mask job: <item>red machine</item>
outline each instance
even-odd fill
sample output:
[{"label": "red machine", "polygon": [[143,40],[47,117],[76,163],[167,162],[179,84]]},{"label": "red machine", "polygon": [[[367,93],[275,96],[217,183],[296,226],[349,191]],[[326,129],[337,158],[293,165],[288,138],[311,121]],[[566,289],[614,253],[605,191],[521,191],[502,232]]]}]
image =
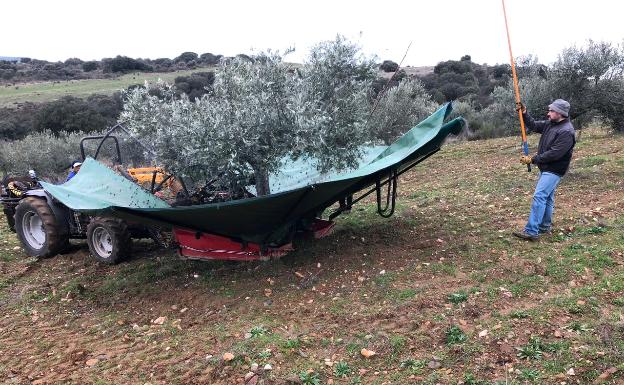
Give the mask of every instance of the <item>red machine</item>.
[{"label": "red machine", "polygon": [[[245,243],[238,242],[226,237],[179,228],[174,228],[174,235],[176,240],[179,245],[179,253],[182,257],[190,259],[209,260],[224,260],[243,261],[268,260],[281,257],[289,252],[294,250],[291,243],[278,247],[268,247],[263,250],[259,244],[249,242]],[[331,234],[335,223],[332,221],[317,219],[305,233],[317,239],[324,237]]]}]

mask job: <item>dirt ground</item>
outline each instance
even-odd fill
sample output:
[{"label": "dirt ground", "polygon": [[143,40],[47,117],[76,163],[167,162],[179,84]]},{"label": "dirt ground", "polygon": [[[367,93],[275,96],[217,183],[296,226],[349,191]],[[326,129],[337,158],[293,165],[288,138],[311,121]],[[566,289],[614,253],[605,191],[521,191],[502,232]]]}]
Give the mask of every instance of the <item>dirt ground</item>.
[{"label": "dirt ground", "polygon": [[[517,161],[521,149],[518,137],[447,145],[438,153],[400,178],[397,214],[388,220],[377,216],[372,200],[355,207],[351,213],[340,217],[333,235],[318,241],[303,240],[296,242],[296,251],[280,259],[263,263],[184,262],[172,251],[157,250],[149,241],[136,242],[134,258],[115,266],[100,265],[91,258],[84,242],[76,241],[71,252],[41,261],[24,255],[13,233],[3,223],[0,232],[0,381],[7,384],[248,384],[624,384],[624,143],[624,138],[598,129],[584,130],[570,173],[563,179],[556,198],[555,231],[534,243],[512,239],[510,231],[521,228],[528,213],[537,172],[528,173]],[[538,137],[530,136],[530,145],[535,150]]]}]

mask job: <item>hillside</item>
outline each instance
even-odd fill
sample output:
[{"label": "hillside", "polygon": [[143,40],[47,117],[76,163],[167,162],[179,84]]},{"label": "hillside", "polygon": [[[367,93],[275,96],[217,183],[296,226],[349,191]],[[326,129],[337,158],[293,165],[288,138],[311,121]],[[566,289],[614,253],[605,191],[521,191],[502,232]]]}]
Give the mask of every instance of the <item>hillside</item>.
[{"label": "hillside", "polygon": [[[624,379],[624,212],[624,138],[597,128],[584,130],[570,172],[563,180],[556,199],[555,232],[532,244],[511,238],[511,231],[522,227],[527,216],[537,172],[529,173],[518,163],[520,139],[508,138],[451,144],[400,178],[397,214],[388,220],[377,216],[372,199],[359,205],[348,215],[340,216],[334,234],[321,240],[297,242],[297,251],[278,260],[262,263],[232,264],[182,261],[172,252],[156,251],[149,242],[136,244],[134,259],[116,266],[100,266],[90,258],[85,243],[76,242],[73,252],[42,260],[25,257],[15,237],[2,221],[0,233],[0,380],[14,384],[380,384],[621,384]],[[259,364],[258,374],[244,381],[254,363]],[[361,353],[363,347],[377,354],[366,359]],[[539,137],[529,136],[531,149],[535,149]],[[231,361],[223,362],[225,352],[234,355]],[[272,369],[260,373],[267,363]]]},{"label": "hillside", "polygon": [[160,79],[173,84],[175,78],[179,76],[187,76],[194,72],[202,72],[209,71],[210,68],[201,67],[193,70],[178,71],[174,72],[152,73],[141,72],[125,74],[116,78],[104,79],[92,79],[61,81],[52,81],[0,86],[0,108],[5,107],[12,107],[20,103],[29,102],[36,103],[47,102],[59,99],[64,96],[86,97],[93,94],[105,94],[109,95],[115,92],[136,84],[142,84],[146,81],[154,82]]}]

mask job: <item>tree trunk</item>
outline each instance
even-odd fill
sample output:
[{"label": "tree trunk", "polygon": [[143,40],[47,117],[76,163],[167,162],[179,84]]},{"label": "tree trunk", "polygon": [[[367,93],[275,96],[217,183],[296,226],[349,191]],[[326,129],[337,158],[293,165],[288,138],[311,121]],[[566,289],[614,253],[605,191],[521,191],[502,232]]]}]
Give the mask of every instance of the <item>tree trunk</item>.
[{"label": "tree trunk", "polygon": [[255,181],[257,196],[262,196],[270,194],[269,175],[266,169],[254,167]]}]

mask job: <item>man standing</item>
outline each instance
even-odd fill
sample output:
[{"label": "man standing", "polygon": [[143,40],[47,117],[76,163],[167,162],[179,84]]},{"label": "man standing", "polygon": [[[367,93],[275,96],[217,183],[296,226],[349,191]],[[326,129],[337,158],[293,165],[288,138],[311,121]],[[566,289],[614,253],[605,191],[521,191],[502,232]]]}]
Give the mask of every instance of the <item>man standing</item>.
[{"label": "man standing", "polygon": [[536,121],[526,112],[526,108],[520,104],[525,124],[529,131],[533,131],[541,134],[537,154],[533,156],[522,156],[520,160],[522,164],[534,164],[538,166],[540,173],[534,193],[529,219],[523,231],[513,232],[515,236],[525,240],[536,241],[540,234],[551,232],[555,190],[561,178],[567,172],[572,156],[575,140],[575,131],[569,119],[570,104],[566,100],[558,99],[549,105],[548,120]]}]

